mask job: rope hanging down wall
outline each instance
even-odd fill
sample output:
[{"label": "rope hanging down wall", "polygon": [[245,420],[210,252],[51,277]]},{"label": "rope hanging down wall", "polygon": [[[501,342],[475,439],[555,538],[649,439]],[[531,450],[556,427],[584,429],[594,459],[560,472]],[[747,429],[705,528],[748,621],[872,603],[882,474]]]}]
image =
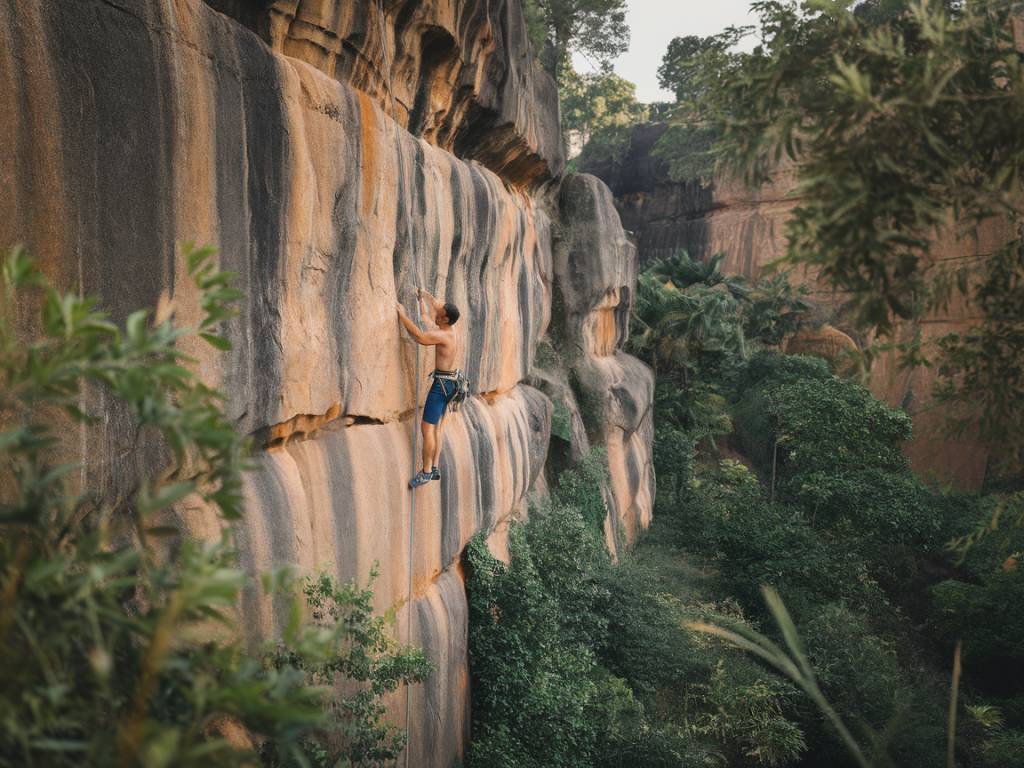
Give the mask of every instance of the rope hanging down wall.
[{"label": "rope hanging down wall", "polygon": [[[387,88],[391,106],[391,116],[394,127],[397,161],[401,162],[400,128],[397,119],[397,112],[392,80],[392,62],[389,52],[387,41],[383,0],[377,0],[378,19],[381,44],[384,60],[384,73],[387,80]],[[410,493],[408,554],[407,572],[408,576],[406,602],[406,642],[411,644],[413,569],[416,492],[414,488]],[[415,406],[412,424],[412,473],[416,473],[418,440],[420,368],[420,347],[417,342],[415,356],[414,392]],[[413,246],[410,207],[399,202],[404,214],[406,229],[406,242],[409,249],[414,282],[417,288],[422,288],[416,252]],[[412,743],[410,727],[411,705],[411,685],[406,683],[406,696],[405,729],[407,736],[405,751],[405,768],[409,768]]]}]

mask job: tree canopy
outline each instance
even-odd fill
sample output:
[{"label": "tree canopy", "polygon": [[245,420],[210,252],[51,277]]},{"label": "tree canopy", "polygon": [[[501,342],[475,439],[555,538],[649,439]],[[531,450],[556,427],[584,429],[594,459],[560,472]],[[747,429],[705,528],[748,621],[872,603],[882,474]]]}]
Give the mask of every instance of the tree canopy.
[{"label": "tree canopy", "polygon": [[[610,69],[610,61],[628,49],[629,29],[625,19],[625,0],[525,0],[524,9],[531,32],[548,69],[561,85],[572,52],[578,52],[589,58],[606,70]],[[546,41],[551,43],[551,52],[544,52]]]},{"label": "tree canopy", "polygon": [[[849,297],[851,315],[862,327],[899,348],[905,365],[936,365],[942,377],[937,393],[950,403],[972,407],[950,411],[960,418],[953,426],[976,422],[979,405],[984,434],[1019,457],[1024,456],[1024,312],[1024,253],[1021,240],[1024,92],[1008,2],[975,0],[954,4],[937,0],[845,2],[754,2],[760,21],[760,43],[749,55],[729,49],[751,30],[731,29],[705,41],[678,42],[662,73],[686,99],[685,109],[721,133],[712,152],[720,169],[760,185],[783,163],[796,166],[798,203],[788,227],[787,262],[809,266]],[[963,299],[972,305],[980,320],[973,329],[924,342],[919,323]],[[1009,232],[1006,244],[975,259],[949,258],[950,253],[967,254],[981,227],[994,222]]]}]

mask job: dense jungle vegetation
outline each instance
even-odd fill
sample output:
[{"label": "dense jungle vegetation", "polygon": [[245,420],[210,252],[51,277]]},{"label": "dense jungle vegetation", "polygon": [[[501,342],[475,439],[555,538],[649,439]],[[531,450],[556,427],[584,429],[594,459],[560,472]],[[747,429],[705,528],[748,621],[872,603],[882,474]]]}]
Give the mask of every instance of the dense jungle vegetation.
[{"label": "dense jungle vegetation", "polygon": [[[566,124],[592,155],[619,156],[632,124],[656,114],[673,121],[659,150],[680,179],[730,171],[760,184],[781,160],[795,165],[805,202],[795,215],[786,263],[811,266],[852,299],[843,319],[881,341],[859,361],[781,355],[782,338],[823,317],[781,273],[753,286],[685,256],[652,265],[639,279],[629,348],[656,372],[654,462],[659,480],[654,525],[634,549],[612,564],[604,540],[601,456],[552,480],[552,490],[510,534],[510,564],[495,560],[480,537],[466,551],[473,700],[472,768],[566,768],[570,766],[860,766],[1013,768],[1024,753],[1024,499],[1019,492],[1024,418],[1024,253],[1017,235],[979,264],[950,271],[928,260],[929,243],[954,212],[960,234],[997,215],[1019,236],[1024,104],[1008,2],[759,3],[759,45],[747,55],[732,46],[753,30],[733,29],[711,38],[678,38],[660,73],[678,102],[650,107],[637,104],[630,85],[608,71],[582,77],[565,66],[574,47],[604,59],[623,49],[623,0],[529,0],[528,18],[560,83]],[[255,581],[238,570],[230,534],[214,544],[176,540],[166,512],[186,498],[229,521],[241,513],[240,480],[246,448],[220,410],[219,396],[194,379],[177,341],[192,333],[223,349],[218,327],[237,295],[203,250],[189,256],[205,314],[196,329],[141,310],[116,326],[89,300],[52,290],[21,252],[5,260],[0,301],[0,411],[11,426],[0,433],[4,496],[0,501],[0,766],[146,765],[378,766],[393,763],[405,736],[383,724],[383,696],[431,672],[422,652],[396,644],[386,618],[372,616],[370,587],[272,572]],[[979,493],[958,492],[911,473],[899,447],[912,433],[909,416],[874,399],[859,381],[874,352],[896,348],[907,365],[934,365],[953,430],[979,415],[981,433],[1004,461]],[[168,447],[167,471],[114,496],[90,493],[60,442],[95,421],[83,406],[91,387],[103,387],[140,430]],[[235,607],[243,590],[274,596],[288,620],[279,642],[253,647],[238,640]],[[955,298],[975,302],[980,325],[929,344],[893,332],[917,325]],[[23,344],[25,323],[42,330],[37,342]]]},{"label": "dense jungle vegetation", "polygon": [[512,531],[510,566],[494,560],[480,538],[468,550],[474,721],[471,766],[856,766],[859,760],[804,689],[807,675],[792,679],[699,626],[710,625],[748,638],[758,633],[786,645],[760,587],[770,584],[782,598],[803,643],[815,690],[850,732],[866,766],[936,767],[946,762],[950,678],[956,642],[964,641],[955,747],[958,766],[1017,766],[1024,741],[1024,627],[1017,607],[1024,596],[1024,573],[1017,567],[1024,531],[1013,527],[965,544],[962,538],[987,525],[996,509],[1020,510],[1019,496],[957,493],[914,476],[899,448],[912,429],[908,415],[879,402],[853,378],[833,373],[823,359],[781,355],[773,345],[813,315],[811,305],[781,277],[752,286],[684,257],[652,266],[640,279],[631,345],[657,372],[655,454],[658,483],[655,523],[636,549],[613,566],[605,549],[599,461],[561,476],[550,497]]},{"label": "dense jungle vegetation", "polygon": [[[673,39],[659,71],[660,82],[677,96],[673,104],[637,105],[631,86],[606,68],[589,75],[559,73],[567,144],[586,143],[575,163],[623,159],[635,123],[656,118],[670,123],[654,151],[678,180],[739,176],[756,187],[787,163],[796,175],[800,201],[789,226],[786,255],[770,278],[753,287],[685,257],[654,265],[640,278],[630,349],[656,371],[655,450],[658,490],[654,525],[634,552],[612,567],[600,539],[597,482],[569,474],[514,534],[510,566],[495,562],[479,542],[469,552],[473,671],[484,693],[474,700],[473,766],[706,765],[1015,766],[1024,750],[1024,591],[1024,497],[1020,495],[1024,270],[1021,225],[1022,104],[1020,43],[1011,2],[898,0],[753,2],[758,25]],[[961,493],[910,472],[899,446],[912,435],[909,416],[876,400],[858,381],[877,354],[894,351],[904,366],[932,365],[940,376],[934,396],[949,416],[950,433],[975,428],[996,456],[981,493]],[[824,319],[839,321],[873,342],[856,358],[831,362],[777,352],[784,335]],[[981,259],[953,265],[930,257],[933,242],[967,243],[992,218],[1007,224],[1006,243]],[[778,270],[807,265],[850,300],[827,319]],[[969,302],[981,320],[976,327],[927,340],[921,324],[956,301]],[[754,35],[752,52],[735,47]]]}]

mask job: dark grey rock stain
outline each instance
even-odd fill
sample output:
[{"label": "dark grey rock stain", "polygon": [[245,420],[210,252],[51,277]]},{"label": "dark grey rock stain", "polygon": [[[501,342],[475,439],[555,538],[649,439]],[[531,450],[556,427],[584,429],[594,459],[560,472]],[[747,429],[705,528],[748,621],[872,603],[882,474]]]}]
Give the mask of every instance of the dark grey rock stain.
[{"label": "dark grey rock stain", "polygon": [[[349,364],[353,342],[350,331],[351,325],[350,288],[355,268],[360,216],[360,179],[357,173],[347,173],[340,176],[334,196],[331,218],[335,235],[334,251],[331,255],[326,299],[328,316],[333,326],[333,337],[337,346],[338,379],[342,384],[343,410],[347,410],[351,369]],[[352,126],[351,130],[341,131],[342,145],[338,148],[351,168],[359,168],[362,163],[362,152],[360,123],[361,117],[358,100],[352,91],[344,88],[341,92],[344,106],[343,120],[345,126]]]},{"label": "dark grey rock stain", "polygon": [[[163,290],[173,287],[174,249],[174,203],[173,71],[158,33],[149,29],[159,21],[109,5],[95,7],[82,3],[48,3],[39,11],[46,33],[58,109],[62,182],[69,221],[45,223],[42,228],[64,227],[69,251],[62,254],[36,254],[58,269],[65,288],[101,297],[100,305],[118,324],[135,310],[155,307]],[[138,477],[167,460],[162,443],[152,435],[136,435],[136,421],[121,401],[107,397],[100,405],[105,415],[101,428],[90,432],[88,454],[105,457],[108,464],[95,472],[93,487],[114,495],[128,494]],[[30,184],[36,194],[46,193]]]},{"label": "dark grey rock stain", "polygon": [[443,445],[440,459],[439,470],[441,474],[440,486],[441,515],[440,563],[451,563],[458,555],[461,537],[461,529],[459,511],[459,494],[458,481],[455,471],[455,461],[451,458],[450,451]]},{"label": "dark grey rock stain", "polygon": [[103,306],[117,323],[138,308],[155,306],[174,261],[174,194],[173,139],[173,72],[157,33],[146,26],[159,21],[109,5],[59,2],[44,4],[51,49],[64,148],[65,175],[69,211],[89,211],[72,239],[83,258],[83,292],[103,296]]},{"label": "dark grey rock stain", "polygon": [[709,257],[710,225],[707,217],[715,207],[714,186],[695,180],[677,182],[669,179],[667,162],[651,153],[655,145],[667,127],[666,123],[647,123],[636,126],[631,133],[629,147],[624,158],[614,164],[604,161],[585,164],[583,170],[600,178],[609,186],[624,229],[634,234],[638,251],[638,264],[642,267],[653,260],[674,256],[684,249],[693,258],[701,260]]},{"label": "dark grey rock stain", "polygon": [[327,479],[332,507],[330,511],[335,543],[333,549],[338,559],[334,566],[335,573],[343,580],[366,578],[366,574],[357,574],[352,568],[357,561],[358,527],[359,522],[356,515],[357,503],[354,480],[355,474],[348,437],[343,430],[326,436],[323,451],[327,458]]},{"label": "dark grey rock stain", "polygon": [[445,297],[452,297],[459,278],[464,272],[466,259],[463,249],[463,221],[465,217],[465,208],[466,204],[463,198],[462,178],[458,171],[458,165],[453,160],[445,158],[449,165],[449,185],[452,193],[453,231],[451,247],[451,256],[445,289]]},{"label": "dark grey rock stain", "polygon": [[485,277],[494,232],[493,211],[487,182],[480,171],[470,167],[469,173],[472,188],[469,215],[473,230],[466,268],[466,274],[469,309],[472,318],[474,331],[468,338],[466,365],[470,379],[475,382],[482,381],[482,367],[484,350],[485,328],[488,318],[488,304]]},{"label": "dark grey rock stain", "polygon": [[[443,685],[439,685],[434,681],[429,680],[422,685],[420,694],[426,711],[426,716],[420,719],[421,728],[416,734],[410,745],[421,759],[429,760],[434,755],[439,753],[439,734],[437,725],[447,721],[440,716],[443,706],[442,694],[447,693]],[[431,600],[421,599],[414,603],[417,642],[429,659],[436,663],[443,656],[439,641],[445,633],[438,625],[432,610]],[[438,670],[437,674],[444,675],[445,670]]]},{"label": "dark grey rock stain", "polygon": [[[243,138],[246,154],[246,215],[248,219],[249,265],[249,294],[253,381],[252,401],[258,428],[276,420],[280,404],[282,333],[281,299],[283,251],[287,242],[288,179],[291,174],[288,146],[289,137],[276,59],[258,39],[248,34],[234,35],[239,64],[246,76],[242,82]],[[238,139],[224,136],[225,140]]]},{"label": "dark grey rock stain", "polygon": [[494,521],[494,462],[494,451],[486,425],[486,419],[481,412],[482,407],[475,401],[468,401],[462,410],[466,418],[470,431],[471,443],[476,480],[477,522],[478,527],[490,527]]}]

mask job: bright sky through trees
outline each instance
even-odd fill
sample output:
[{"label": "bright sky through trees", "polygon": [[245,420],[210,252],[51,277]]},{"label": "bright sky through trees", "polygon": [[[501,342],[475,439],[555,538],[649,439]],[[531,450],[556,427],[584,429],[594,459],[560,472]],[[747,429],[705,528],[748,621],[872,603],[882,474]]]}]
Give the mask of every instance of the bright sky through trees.
[{"label": "bright sky through trees", "polygon": [[[637,87],[637,99],[642,102],[672,100],[672,94],[659,88],[656,71],[672,37],[687,35],[707,36],[722,31],[726,26],[752,24],[753,18],[749,12],[750,0],[628,0],[627,22],[631,30],[630,50],[615,62],[614,69],[617,74],[635,83]],[[594,66],[577,53],[574,57],[574,65],[579,72],[593,72]]]}]

